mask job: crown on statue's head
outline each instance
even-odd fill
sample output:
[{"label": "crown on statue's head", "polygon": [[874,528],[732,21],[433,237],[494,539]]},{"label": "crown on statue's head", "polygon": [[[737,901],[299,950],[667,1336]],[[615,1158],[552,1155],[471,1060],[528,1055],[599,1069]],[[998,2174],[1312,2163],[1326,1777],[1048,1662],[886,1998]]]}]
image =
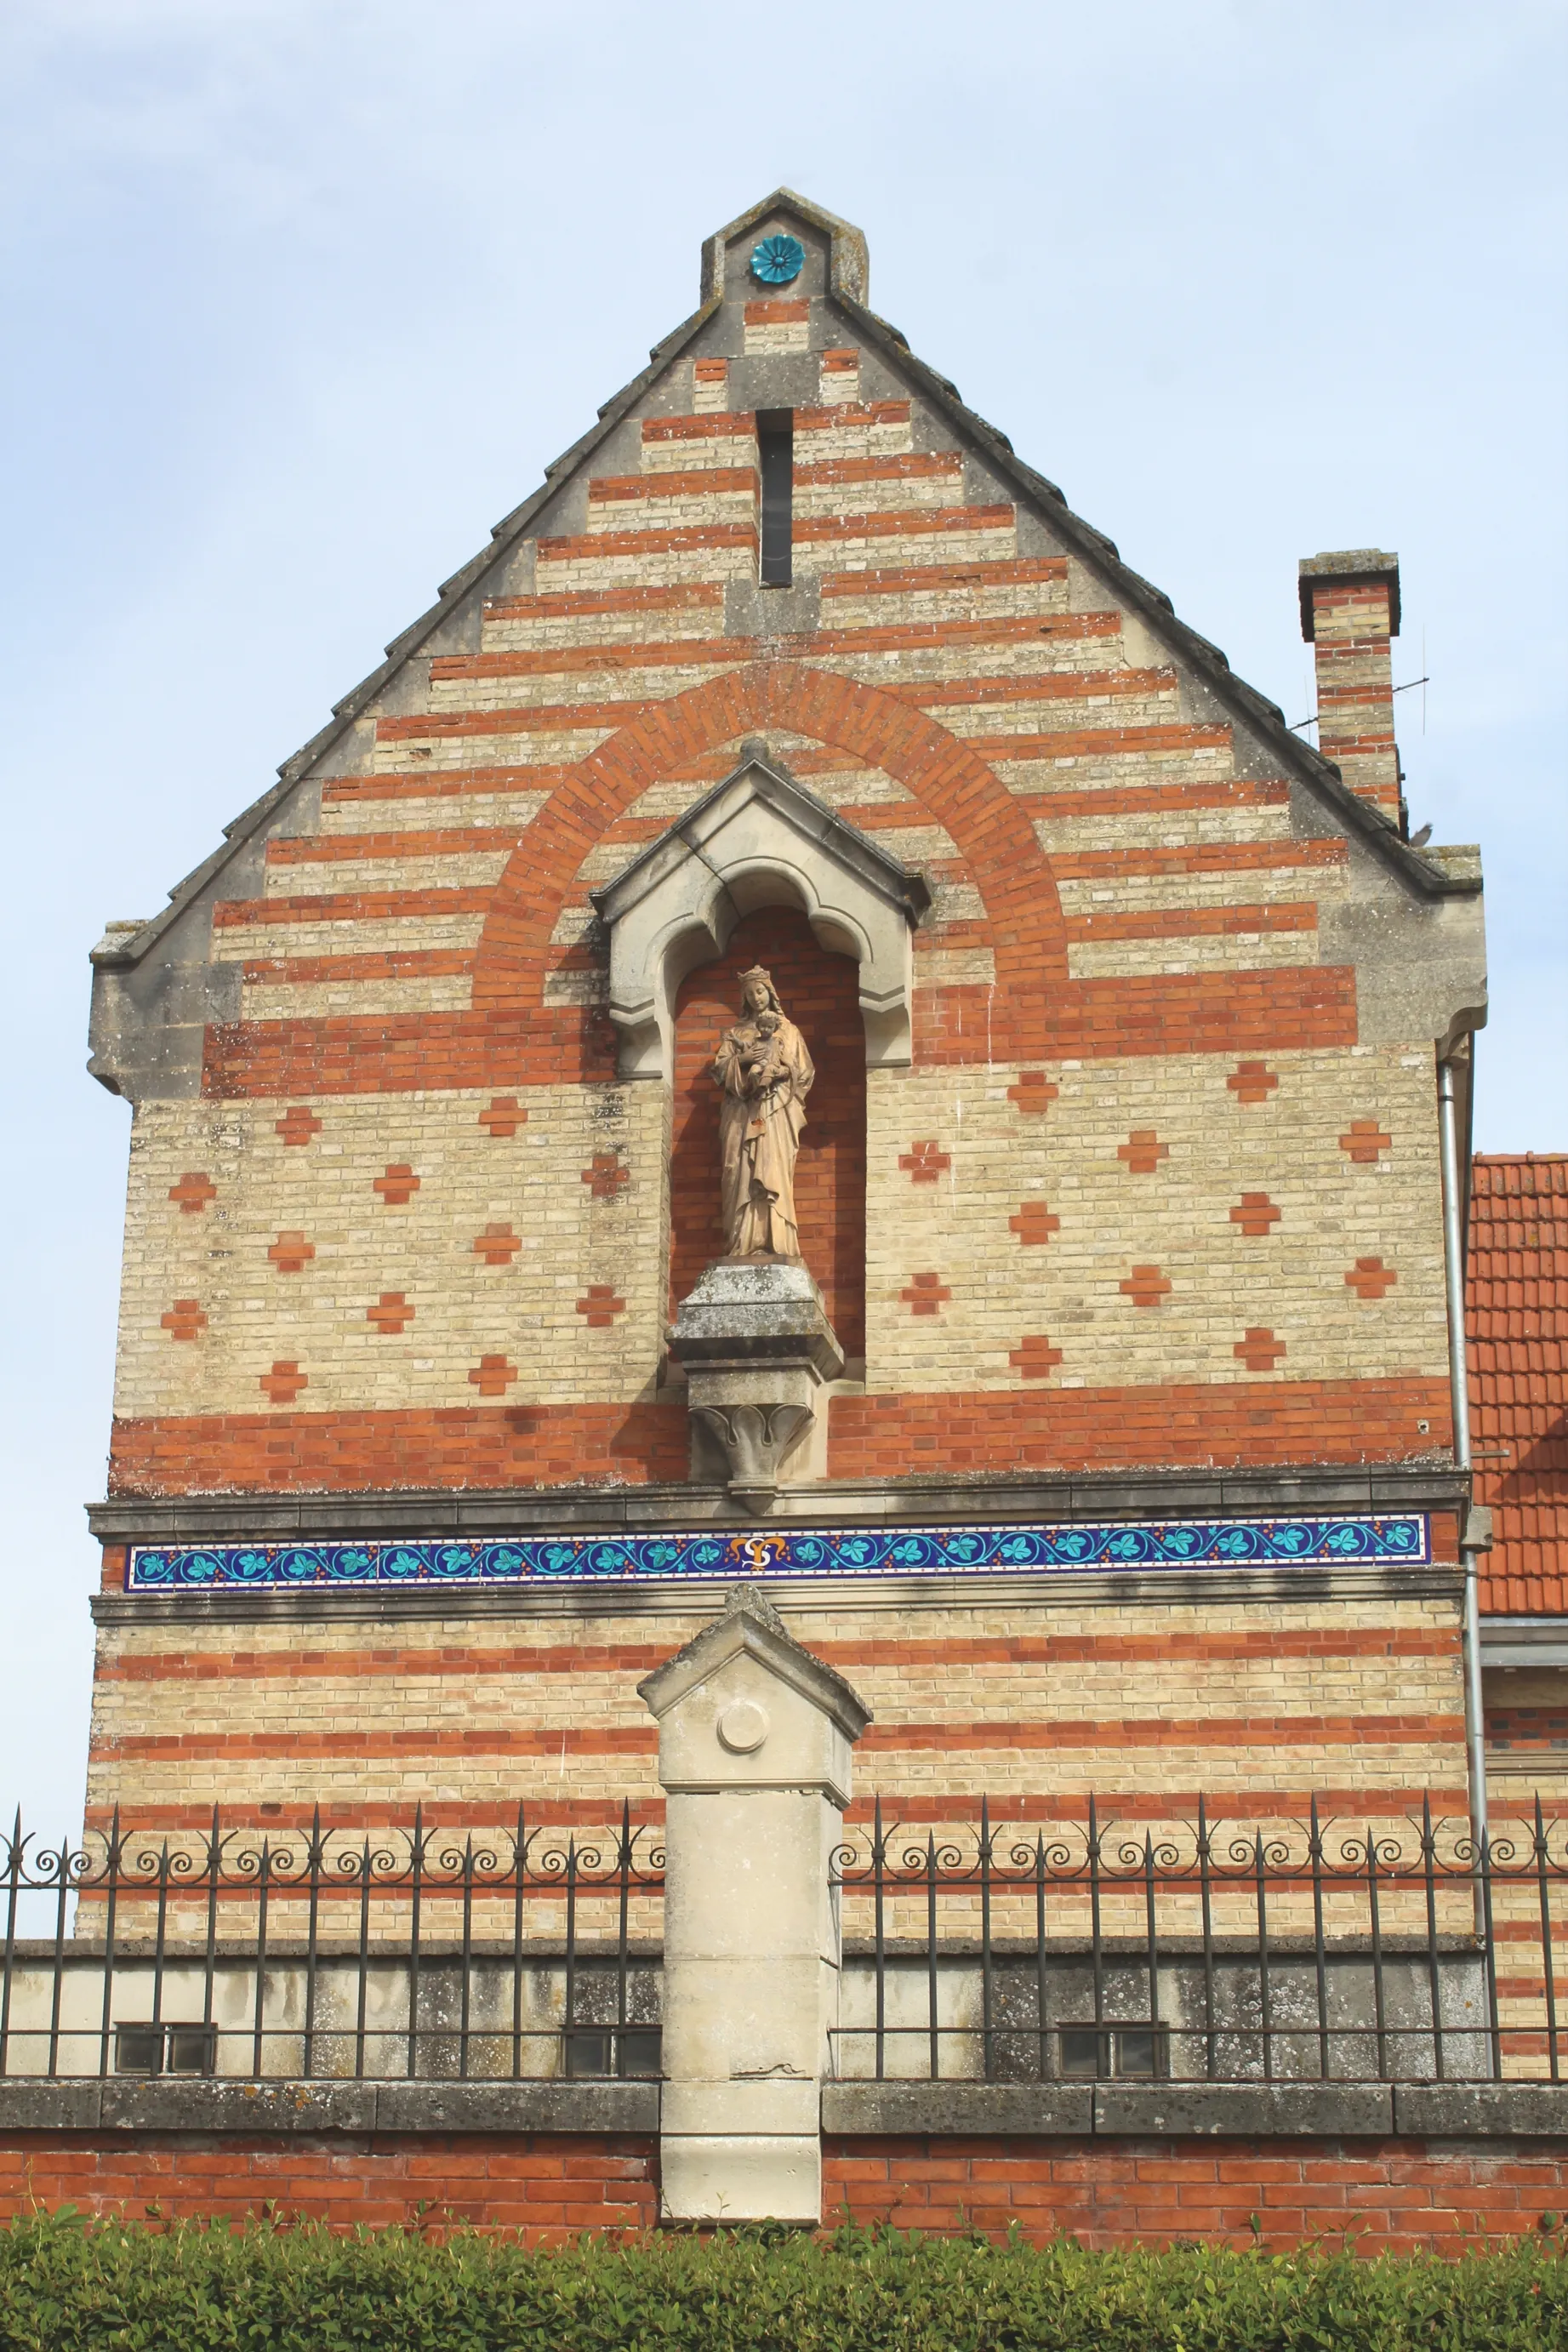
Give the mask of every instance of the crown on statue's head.
[{"label": "crown on statue's head", "polygon": [[768,989],[775,1005],[779,1004],[778,993],[768,971],[759,965],[744,971],[739,977],[739,984],[743,996],[747,986],[753,981],[760,981]]}]

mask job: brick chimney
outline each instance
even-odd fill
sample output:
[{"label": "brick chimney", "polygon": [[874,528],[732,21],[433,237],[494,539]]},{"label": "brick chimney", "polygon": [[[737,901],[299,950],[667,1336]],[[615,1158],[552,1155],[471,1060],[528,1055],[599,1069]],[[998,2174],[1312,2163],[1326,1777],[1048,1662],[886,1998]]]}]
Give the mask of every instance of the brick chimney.
[{"label": "brick chimney", "polygon": [[1405,816],[1393,714],[1390,640],[1400,632],[1400,591],[1397,556],[1374,548],[1321,553],[1300,562],[1301,635],[1315,647],[1320,751],[1339,768],[1344,782],[1405,830]]}]

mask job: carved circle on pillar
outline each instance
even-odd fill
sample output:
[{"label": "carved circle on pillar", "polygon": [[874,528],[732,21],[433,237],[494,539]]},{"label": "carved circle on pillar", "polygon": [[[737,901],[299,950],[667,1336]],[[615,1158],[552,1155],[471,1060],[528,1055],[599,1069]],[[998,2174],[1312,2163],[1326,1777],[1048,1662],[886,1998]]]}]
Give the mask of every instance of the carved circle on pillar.
[{"label": "carved circle on pillar", "polygon": [[745,1755],[755,1753],[764,1743],[771,1727],[766,1708],[752,1699],[741,1697],[731,1701],[719,1716],[716,1728],[720,1743],[731,1753]]}]

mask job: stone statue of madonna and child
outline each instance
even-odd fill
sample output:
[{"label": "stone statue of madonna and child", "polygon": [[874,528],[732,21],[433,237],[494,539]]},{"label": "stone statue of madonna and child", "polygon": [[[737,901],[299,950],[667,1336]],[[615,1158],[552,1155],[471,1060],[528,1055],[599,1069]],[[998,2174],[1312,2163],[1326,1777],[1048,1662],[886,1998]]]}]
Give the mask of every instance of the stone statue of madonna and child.
[{"label": "stone statue of madonna and child", "polygon": [[711,1071],[720,1091],[721,1202],[727,1255],[710,1265],[680,1307],[670,1334],[671,1355],[685,1368],[693,1428],[693,1475],[706,1481],[721,1468],[733,1499],[756,1513],[769,1509],[789,1460],[798,1459],[824,1384],[842,1378],[845,1360],[801,1251],[795,1196],[796,1163],[815,1068],[800,1032],[786,1014],[768,971],[756,966],[741,975],[740,1019],[721,1036]]},{"label": "stone statue of madonna and child", "polygon": [[804,1104],[816,1073],[801,1033],[786,1015],[768,972],[758,965],[741,975],[741,1019],[722,1035],[712,1074],[721,1091],[721,1203],[727,1256],[800,1259],[801,1252],[795,1202],[795,1168],[806,1117]]}]

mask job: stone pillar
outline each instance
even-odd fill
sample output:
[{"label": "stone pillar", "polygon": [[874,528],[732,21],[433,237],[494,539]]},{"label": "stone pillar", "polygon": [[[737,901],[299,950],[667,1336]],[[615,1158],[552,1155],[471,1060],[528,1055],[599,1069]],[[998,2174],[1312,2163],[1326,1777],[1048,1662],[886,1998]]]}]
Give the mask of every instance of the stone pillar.
[{"label": "stone pillar", "polygon": [[660,1727],[660,1777],[667,1795],[661,2156],[662,2212],[670,2221],[821,2221],[821,2085],[830,2068],[829,2032],[838,2017],[840,1912],[830,1870],[851,1788],[851,1751],[871,1717],[849,1684],[795,1641],[756,1586],[737,1586],[719,1618],[638,1686]]},{"label": "stone pillar", "polygon": [[1315,651],[1320,751],[1339,767],[1343,782],[1404,829],[1400,771],[1394,725],[1390,646],[1401,625],[1398,556],[1374,549],[1325,552],[1300,562],[1301,633]]}]

